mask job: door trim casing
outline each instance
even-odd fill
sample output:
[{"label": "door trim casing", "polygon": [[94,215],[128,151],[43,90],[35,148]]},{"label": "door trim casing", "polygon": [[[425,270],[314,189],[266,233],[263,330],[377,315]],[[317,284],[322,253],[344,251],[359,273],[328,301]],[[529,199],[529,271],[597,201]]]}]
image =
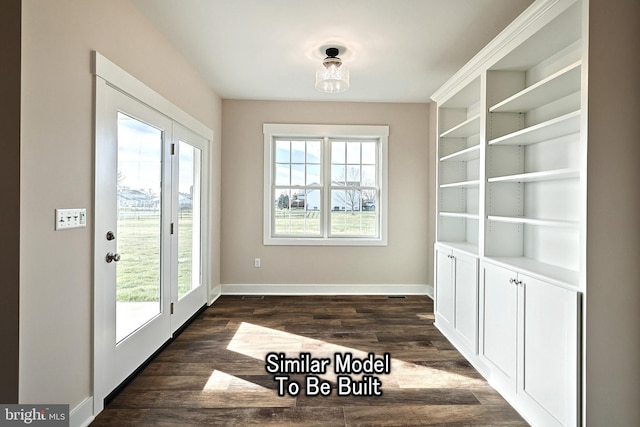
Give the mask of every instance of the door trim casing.
[{"label": "door trim casing", "polygon": [[[100,86],[104,87],[103,83],[116,90],[136,100],[205,139],[208,144],[202,155],[202,178],[204,183],[209,181],[209,167],[211,163],[211,146],[214,135],[212,130],[96,51],[91,51],[91,58],[92,73],[94,74],[94,210],[91,226],[93,230],[94,265],[93,272],[93,315],[92,319],[93,343],[93,416],[98,415],[104,408],[104,399],[109,392],[101,387],[98,370],[101,365],[101,343],[104,338],[100,322],[103,317],[104,309],[101,304],[100,293],[96,286],[97,263],[105,260],[95,250],[97,240],[95,221],[96,215],[95,211],[98,183],[96,164],[101,153],[98,141],[104,137],[103,131],[98,124],[98,118],[102,111],[99,101]],[[210,283],[211,271],[211,262],[208,256],[211,252],[211,239],[209,235],[209,208],[211,187],[207,186],[202,193],[202,204],[203,208],[201,233],[202,239],[202,282],[206,292],[205,301],[209,305],[212,296]]]},{"label": "door trim casing", "polygon": [[212,130],[143,83],[111,61],[96,51],[92,51],[92,71],[94,75],[103,79],[111,86],[136,99],[200,135],[209,141],[213,140],[214,135]]}]

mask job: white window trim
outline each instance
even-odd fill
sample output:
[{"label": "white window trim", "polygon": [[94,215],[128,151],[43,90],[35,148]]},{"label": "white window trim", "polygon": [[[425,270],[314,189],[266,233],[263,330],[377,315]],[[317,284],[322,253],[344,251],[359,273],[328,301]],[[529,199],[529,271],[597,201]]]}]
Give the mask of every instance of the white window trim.
[{"label": "white window trim", "polygon": [[[264,245],[313,246],[387,246],[388,199],[388,144],[389,126],[363,125],[320,125],[298,124],[273,124],[265,123],[263,127],[264,141],[264,160],[263,241]],[[380,167],[379,202],[377,208],[380,216],[379,237],[273,237],[271,231],[272,223],[273,205],[271,192],[272,186],[272,171],[273,157],[272,140],[279,137],[304,138],[365,138],[369,139],[374,138],[379,139],[381,148],[380,157],[381,163]],[[330,189],[325,189],[326,194]]]}]

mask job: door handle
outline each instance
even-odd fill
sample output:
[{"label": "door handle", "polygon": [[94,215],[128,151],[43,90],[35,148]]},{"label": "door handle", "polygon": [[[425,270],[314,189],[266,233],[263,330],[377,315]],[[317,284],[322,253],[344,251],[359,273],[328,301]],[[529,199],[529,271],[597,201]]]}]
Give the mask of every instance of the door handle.
[{"label": "door handle", "polygon": [[116,253],[108,252],[106,256],[106,261],[107,263],[116,262],[120,261],[121,258],[120,254]]}]

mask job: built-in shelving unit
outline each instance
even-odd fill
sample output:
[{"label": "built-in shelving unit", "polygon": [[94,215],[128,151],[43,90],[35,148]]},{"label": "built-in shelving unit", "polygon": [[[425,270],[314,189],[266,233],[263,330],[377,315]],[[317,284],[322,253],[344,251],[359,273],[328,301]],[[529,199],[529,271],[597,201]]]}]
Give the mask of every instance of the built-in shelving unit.
[{"label": "built-in shelving unit", "polygon": [[580,265],[580,211],[584,208],[580,188],[582,176],[580,127],[582,114],[581,101],[582,62],[579,6],[576,2],[547,26],[554,39],[543,42],[547,34],[541,31],[487,68],[486,75],[486,125],[485,214],[483,254],[488,257],[502,257],[516,260],[521,258],[534,260],[540,271],[548,271],[547,266],[577,272]]},{"label": "built-in shelving unit", "polygon": [[[582,0],[536,0],[529,9],[437,92],[432,97],[437,104],[437,190],[435,280],[436,325],[452,342],[533,425],[574,426],[579,425],[579,356],[580,294],[585,292],[581,269],[585,264],[586,159],[584,75],[588,64],[584,59],[582,37]],[[545,381],[546,372],[553,372],[554,381]],[[539,350],[541,337],[545,337],[545,351]]]},{"label": "built-in shelving unit", "polygon": [[480,135],[481,125],[480,102],[480,79],[477,78],[439,107],[438,168],[438,240],[461,245],[473,253],[478,254],[479,218],[479,199],[481,144]]}]

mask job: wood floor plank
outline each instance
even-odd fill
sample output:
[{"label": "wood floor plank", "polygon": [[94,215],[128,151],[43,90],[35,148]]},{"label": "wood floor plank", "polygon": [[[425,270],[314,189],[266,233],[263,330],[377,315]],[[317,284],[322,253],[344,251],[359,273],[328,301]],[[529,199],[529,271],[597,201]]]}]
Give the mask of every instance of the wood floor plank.
[{"label": "wood floor plank", "polygon": [[[93,426],[372,426],[523,426],[527,424],[442,335],[433,324],[433,301],[427,297],[388,298],[384,296],[335,296],[301,297],[267,296],[262,299],[223,296],[203,312],[126,386],[94,421]],[[289,380],[300,385],[299,394],[279,396],[276,375],[266,371],[265,356],[271,352],[284,354],[291,359],[299,359],[301,353],[330,360],[329,370],[318,377],[329,386],[327,397],[307,395],[313,389],[304,374],[289,374]],[[336,353],[342,357],[348,353],[360,360],[390,354],[390,372],[373,374],[381,383],[382,396],[338,396],[338,378],[334,366]],[[352,381],[362,381],[363,374],[351,374]]]},{"label": "wood floor plank", "polygon": [[229,390],[203,391],[163,390],[142,391],[138,390],[126,390],[118,396],[111,402],[110,407],[117,408],[135,408],[139,409],[152,408],[189,408],[193,409],[206,408],[276,407],[295,407],[295,398],[286,396],[280,398],[274,390],[252,390],[243,389],[239,391]]},{"label": "wood floor plank", "polygon": [[201,409],[197,411],[185,408],[129,409],[112,409],[108,413],[100,415],[92,425],[96,427],[120,427],[124,426],[149,427],[156,426],[165,427],[240,426],[291,427],[295,426],[340,427],[345,425],[343,408],[310,408],[249,408]]},{"label": "wood floor plank", "polygon": [[391,408],[395,405],[405,406],[412,405],[480,405],[479,401],[471,391],[458,389],[449,389],[442,388],[438,389],[384,389],[382,396],[371,396],[367,397],[357,396],[338,396],[335,392],[326,397],[308,396],[300,395],[297,400],[297,406],[324,407],[333,407],[340,406],[344,407],[359,406],[379,406]]},{"label": "wood floor plank", "polygon": [[528,424],[510,407],[486,405],[423,405],[419,406],[393,406],[393,414],[388,414],[391,408],[382,406],[353,406],[344,408],[346,421],[345,425],[351,427],[361,426],[374,427],[407,426],[479,426],[490,425],[495,427],[502,426],[527,426]]},{"label": "wood floor plank", "polygon": [[154,376],[157,375],[170,375],[173,377],[198,375],[196,376],[209,376],[215,369],[213,362],[205,363],[170,362],[164,362],[154,361],[144,368],[144,370],[137,377],[148,375]]}]

